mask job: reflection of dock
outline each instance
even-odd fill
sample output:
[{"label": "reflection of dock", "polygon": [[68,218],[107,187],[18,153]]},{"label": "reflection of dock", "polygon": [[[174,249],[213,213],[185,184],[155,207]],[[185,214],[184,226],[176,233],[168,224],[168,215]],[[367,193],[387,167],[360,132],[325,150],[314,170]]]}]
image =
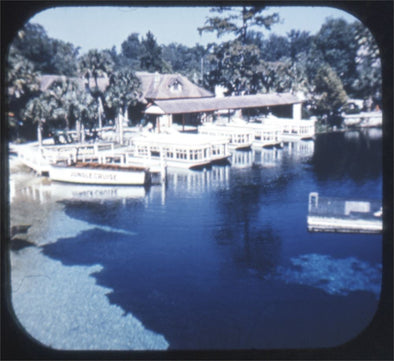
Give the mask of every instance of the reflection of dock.
[{"label": "reflection of dock", "polygon": [[282,148],[273,147],[271,148],[262,148],[258,149],[253,147],[248,151],[245,150],[241,151],[232,151],[231,166],[237,168],[245,168],[253,166],[256,166],[264,168],[276,167],[281,165],[284,156],[296,160],[304,160],[313,156],[314,150],[314,140],[300,140],[302,141],[288,143]]},{"label": "reflection of dock", "polygon": [[285,149],[288,155],[289,154],[293,159],[297,159],[299,160],[307,158],[312,157],[314,153],[315,143],[313,140],[303,140],[301,141],[288,143]]},{"label": "reflection of dock", "polygon": [[309,197],[309,201],[307,222],[309,231],[336,232],[369,233],[381,233],[382,229],[382,210],[381,201],[373,200],[345,200],[340,198],[324,197],[319,197],[319,193],[310,193]]},{"label": "reflection of dock", "polygon": [[224,187],[225,188],[229,187],[230,171],[230,167],[226,166],[212,166],[212,169],[198,171],[182,170],[174,171],[168,174],[168,187],[172,187],[176,190],[179,184],[183,186],[179,190],[179,191],[193,194],[205,192],[209,190],[216,189]]}]

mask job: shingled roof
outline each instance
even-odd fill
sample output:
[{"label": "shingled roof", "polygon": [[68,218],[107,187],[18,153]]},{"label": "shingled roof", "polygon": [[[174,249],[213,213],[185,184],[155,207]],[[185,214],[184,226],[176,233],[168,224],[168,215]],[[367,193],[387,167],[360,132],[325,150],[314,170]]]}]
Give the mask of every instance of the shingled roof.
[{"label": "shingled roof", "polygon": [[[170,99],[197,98],[212,97],[215,95],[201,87],[198,86],[190,81],[185,77],[179,74],[165,74],[142,72],[136,72],[135,74],[141,82],[142,95],[140,99],[142,101],[150,101],[158,99]],[[42,75],[40,79],[40,87],[42,91],[47,90],[54,81],[65,81],[67,77],[59,75]],[[101,77],[97,79],[98,87],[101,91],[105,91],[109,84],[109,79],[106,77]],[[76,81],[82,90],[85,88],[86,79],[80,78],[68,78]],[[90,87],[94,87],[95,83],[94,79],[90,77]]]},{"label": "shingled roof", "polygon": [[269,94],[259,94],[253,95],[233,96],[217,98],[184,99],[168,100],[157,100],[153,103],[159,108],[146,109],[146,113],[155,114],[161,113],[170,114],[208,112],[217,110],[230,109],[255,108],[273,106],[286,105],[290,105],[303,102],[298,97],[290,93],[273,93]]},{"label": "shingled roof", "polygon": [[187,79],[186,77],[176,73],[174,74],[165,74],[142,72],[136,72],[136,76],[140,79],[143,94],[143,98],[152,100],[161,99],[171,99],[212,97],[215,95],[203,88],[198,86]]}]

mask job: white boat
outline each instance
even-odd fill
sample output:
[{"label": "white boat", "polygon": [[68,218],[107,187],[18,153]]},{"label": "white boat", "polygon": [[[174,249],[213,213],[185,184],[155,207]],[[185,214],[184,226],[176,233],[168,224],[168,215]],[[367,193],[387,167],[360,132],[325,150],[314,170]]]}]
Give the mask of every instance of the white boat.
[{"label": "white boat", "polygon": [[271,114],[259,120],[266,126],[275,124],[281,130],[283,142],[292,142],[296,141],[303,140],[313,139],[315,135],[315,120],[313,119],[308,120],[302,119],[298,119],[277,117]]},{"label": "white boat", "polygon": [[254,138],[254,132],[252,129],[245,127],[236,127],[232,126],[232,123],[224,124],[210,123],[206,123],[198,128],[198,133],[207,135],[216,136],[220,136],[228,139],[230,149],[238,149],[249,148],[253,144]]},{"label": "white boat", "polygon": [[246,129],[253,132],[253,137],[252,146],[256,148],[275,146],[279,146],[283,143],[282,134],[282,127],[281,123],[273,121],[266,122],[261,119],[254,119],[253,121],[247,122],[241,122],[240,120],[234,121],[230,123],[232,127],[236,127],[239,129]]},{"label": "white boat", "polygon": [[288,119],[286,122],[286,119],[281,119],[283,127],[282,133],[283,141],[288,142],[300,140],[309,140],[314,138],[315,134],[315,120],[294,120]]},{"label": "white boat", "polygon": [[162,134],[164,133],[154,134],[151,133],[133,138],[131,146],[132,156],[136,159],[142,159],[149,164],[156,162],[157,164],[164,163],[167,167],[182,168],[194,168],[225,160],[231,156],[228,149],[228,139],[221,137],[215,137],[197,134]]},{"label": "white boat", "polygon": [[49,172],[49,178],[54,181],[83,184],[108,185],[145,185],[150,183],[150,173],[147,167],[126,166],[111,164],[88,163],[78,162],[72,165],[50,165]]},{"label": "white boat", "polygon": [[380,111],[374,111],[372,112],[363,112],[356,114],[349,114],[343,115],[345,125],[350,127],[354,126],[355,127],[377,127],[382,126],[382,112]]}]

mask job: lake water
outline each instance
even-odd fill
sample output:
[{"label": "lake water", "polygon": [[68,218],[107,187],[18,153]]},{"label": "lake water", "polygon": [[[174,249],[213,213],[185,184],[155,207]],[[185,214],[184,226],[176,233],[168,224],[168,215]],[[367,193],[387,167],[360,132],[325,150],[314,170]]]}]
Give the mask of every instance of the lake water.
[{"label": "lake water", "polygon": [[52,219],[47,229],[54,240],[41,246],[41,252],[47,257],[61,262],[64,267],[100,265],[100,269],[91,275],[98,285],[112,290],[106,295],[110,303],[133,315],[148,329],[163,336],[171,349],[247,349],[324,347],[339,345],[357,336],[372,321],[379,299],[382,263],[382,235],[330,233],[311,233],[307,230],[308,196],[311,191],[326,197],[382,199],[382,139],[380,129],[362,131],[318,135],[315,140],[286,145],[283,149],[269,149],[262,151],[236,151],[232,165],[217,165],[205,170],[169,171],[166,186],[153,186],[149,188],[129,188],[89,187],[55,184],[45,185],[47,203],[55,198],[64,205],[64,212],[71,219],[88,223],[91,227],[71,236],[55,238],[59,228],[69,226]]}]

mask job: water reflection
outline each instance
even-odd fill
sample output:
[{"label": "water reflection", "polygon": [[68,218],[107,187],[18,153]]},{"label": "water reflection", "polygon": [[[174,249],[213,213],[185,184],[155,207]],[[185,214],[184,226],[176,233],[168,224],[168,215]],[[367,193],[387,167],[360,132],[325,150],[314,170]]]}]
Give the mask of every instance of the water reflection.
[{"label": "water reflection", "polygon": [[303,140],[303,141],[288,143],[285,148],[287,151],[288,156],[290,156],[293,160],[298,161],[302,161],[308,159],[313,156],[315,148],[315,142],[312,140]]},{"label": "water reflection", "polygon": [[52,182],[45,178],[33,184],[25,186],[21,185],[16,181],[10,178],[10,199],[11,203],[16,200],[27,199],[44,203],[52,201],[69,200],[88,202],[102,202],[110,200],[119,200],[124,201],[128,199],[141,199],[145,197],[146,193],[146,189],[143,187],[139,187],[103,186],[68,184]]},{"label": "water reflection", "polygon": [[219,189],[228,189],[230,177],[230,166],[227,165],[223,166],[213,166],[209,169],[199,170],[181,170],[183,169],[176,170],[174,169],[169,172],[167,176],[167,187],[176,192],[179,187],[181,188],[182,192],[187,192],[187,194],[197,194]]},{"label": "water reflection", "polygon": [[319,135],[316,138],[315,150],[312,159],[312,164],[314,172],[319,180],[340,179],[338,178],[348,177],[357,182],[361,182],[370,179],[376,179],[382,175],[382,150],[381,139],[379,130],[369,129],[370,130],[357,131]]},{"label": "water reflection", "polygon": [[281,243],[279,236],[272,228],[251,226],[246,218],[243,224],[235,224],[231,226],[220,227],[212,233],[218,245],[222,246],[231,247],[231,252],[234,263],[240,268],[255,272],[258,276],[263,277],[273,270],[277,266],[280,257]]},{"label": "water reflection", "polygon": [[231,162],[231,166],[234,168],[246,168],[254,166],[263,168],[278,167],[283,163],[284,157],[292,159],[294,161],[302,161],[313,156],[315,145],[314,140],[302,140],[302,141],[286,143],[283,148],[279,148],[275,147],[246,150],[237,150],[232,153]]}]

